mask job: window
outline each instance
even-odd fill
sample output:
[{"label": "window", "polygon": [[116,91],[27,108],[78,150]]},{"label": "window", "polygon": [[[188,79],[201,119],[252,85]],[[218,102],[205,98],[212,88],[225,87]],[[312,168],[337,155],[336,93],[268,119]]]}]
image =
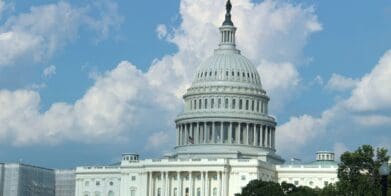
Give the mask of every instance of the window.
[{"label": "window", "polygon": [[137,180],[136,179],[136,176],[132,176],[131,179],[133,181]]},{"label": "window", "polygon": [[194,102],[190,101],[190,110],[192,110],[192,103]]},{"label": "window", "polygon": [[210,71],[209,76],[212,76],[212,72],[211,73]]},{"label": "window", "polygon": [[100,192],[97,191],[93,194],[96,196],[100,196]]},{"label": "window", "polygon": [[82,195],[86,196],[90,196],[89,192],[84,192],[84,194]]},{"label": "window", "polygon": [[235,109],[235,103],[236,105],[235,101],[236,103],[235,99],[232,99],[232,103],[231,108],[234,109]]},{"label": "window", "polygon": [[328,181],[324,181],[324,186],[327,186],[328,185]]},{"label": "window", "polygon": [[201,99],[199,99],[199,104],[198,102],[199,108],[200,110],[201,108]]},{"label": "window", "polygon": [[212,98],[211,101],[211,107],[213,110],[214,106],[214,98]]},{"label": "window", "polygon": [[299,185],[299,181],[295,180],[294,183],[294,185]]},{"label": "window", "polygon": [[217,196],[217,188],[213,188],[213,196]]},{"label": "window", "polygon": [[132,189],[131,188],[130,195],[132,196],[136,196],[136,190]]},{"label": "window", "polygon": [[110,186],[113,186],[114,183],[111,181],[109,183]]},{"label": "window", "polygon": [[249,108],[249,100],[246,100],[246,110],[250,109]]},{"label": "window", "polygon": [[259,112],[259,100],[257,100],[257,112]]},{"label": "window", "polygon": [[96,186],[99,186],[100,185],[100,181],[96,181]]},{"label": "window", "polygon": [[242,175],[241,178],[241,180],[246,180],[246,176],[244,175]]},{"label": "window", "polygon": [[197,188],[197,193],[196,194],[197,196],[201,196],[201,188]]},{"label": "window", "polygon": [[197,109],[197,102],[198,101],[194,100],[194,109]]},{"label": "window", "polygon": [[218,108],[221,108],[221,98],[219,98],[218,101]]},{"label": "window", "polygon": [[161,196],[161,188],[158,188],[157,192],[157,196]]},{"label": "window", "polygon": [[252,105],[251,106],[253,112],[254,110],[254,100],[252,100]]},{"label": "window", "polygon": [[313,186],[314,182],[313,184],[313,181],[310,181],[309,184],[311,186]]},{"label": "window", "polygon": [[174,192],[173,196],[178,196],[177,193],[177,188],[174,188],[173,194]]},{"label": "window", "polygon": [[226,76],[228,76],[228,71],[226,71]]},{"label": "window", "polygon": [[208,103],[206,98],[204,101],[204,109],[207,109],[207,103]]},{"label": "window", "polygon": [[239,109],[242,109],[242,99],[240,99],[239,102]]},{"label": "window", "polygon": [[108,194],[108,196],[114,196],[114,192],[113,191],[109,191]]},{"label": "window", "polygon": [[225,101],[225,109],[228,109],[228,98],[226,98]]},{"label": "window", "polygon": [[234,72],[232,70],[232,76],[234,76]]},{"label": "window", "polygon": [[85,186],[89,186],[89,181],[85,181]]}]

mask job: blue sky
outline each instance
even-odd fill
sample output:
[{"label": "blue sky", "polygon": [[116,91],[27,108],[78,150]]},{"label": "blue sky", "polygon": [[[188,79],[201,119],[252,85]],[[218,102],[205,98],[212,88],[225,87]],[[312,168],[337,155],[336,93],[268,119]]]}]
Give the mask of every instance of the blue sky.
[{"label": "blue sky", "polygon": [[[217,45],[218,27],[223,19],[225,1],[191,0],[159,1],[111,1],[107,0],[91,1],[22,1],[0,0],[0,162],[14,162],[18,160],[47,167],[73,167],[79,165],[116,163],[123,152],[138,152],[143,158],[158,157],[171,150],[175,144],[174,117],[182,110],[181,96],[189,85],[198,64],[210,54]],[[305,160],[312,160],[316,150],[331,150],[339,154],[346,150],[353,150],[363,143],[390,148],[391,138],[391,2],[384,0],[370,2],[344,1],[263,1],[235,0],[233,4],[233,21],[237,27],[238,45],[244,55],[254,62],[260,72],[263,86],[271,97],[270,112],[278,119],[277,138],[277,150],[284,158],[299,157]]]}]

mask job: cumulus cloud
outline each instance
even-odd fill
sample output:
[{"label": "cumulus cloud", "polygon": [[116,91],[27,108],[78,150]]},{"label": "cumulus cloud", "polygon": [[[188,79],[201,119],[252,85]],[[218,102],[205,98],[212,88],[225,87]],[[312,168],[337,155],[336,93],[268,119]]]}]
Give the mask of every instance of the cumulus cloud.
[{"label": "cumulus cloud", "polygon": [[390,111],[391,109],[391,71],[391,49],[384,54],[384,55],[377,64],[372,71],[363,77],[352,92],[352,96],[347,100],[346,105],[351,109],[355,111],[368,111],[385,110]]},{"label": "cumulus cloud", "polygon": [[43,73],[44,77],[50,77],[56,74],[56,67],[53,65],[51,65],[47,67],[43,70]]},{"label": "cumulus cloud", "polygon": [[[146,133],[150,133],[156,130],[168,130],[154,133],[148,140],[156,146],[167,145],[167,142],[156,141],[157,137],[167,138],[175,134],[173,127],[173,119],[182,107],[182,96],[191,83],[196,69],[199,63],[208,56],[212,54],[218,43],[219,37],[218,28],[224,19],[224,1],[199,0],[182,0],[180,6],[182,21],[178,27],[174,27],[172,33],[166,35],[165,39],[178,47],[178,52],[155,60],[146,72],[139,71],[136,66],[126,62],[122,62],[115,68],[102,75],[95,75],[95,84],[88,89],[84,95],[73,103],[64,103],[60,102],[52,104],[47,111],[40,111],[40,96],[37,92],[29,90],[8,91],[3,89],[0,99],[4,99],[1,112],[0,125],[0,135],[19,145],[41,142],[60,142],[66,140],[85,142],[98,142],[110,139],[118,139],[124,133],[131,134],[141,129]],[[234,1],[233,20],[238,28],[237,35],[238,49],[243,49],[242,53],[253,61],[261,73],[262,81],[265,89],[274,97],[284,97],[285,93],[290,93],[299,85],[300,79],[296,62],[302,58],[302,50],[308,37],[313,33],[322,29],[312,8],[283,1],[264,1],[260,3],[255,3],[249,0]],[[12,37],[15,32],[17,36],[30,36],[29,41],[36,39],[29,47],[17,47],[18,55],[30,55],[28,51],[41,45],[42,39],[46,42],[50,40],[28,33],[26,35],[17,31],[6,31],[3,35],[16,42]],[[64,6],[70,13],[70,20],[75,20],[85,13],[63,2],[52,6],[55,11],[58,6]],[[159,113],[160,118],[155,118],[154,123],[161,123],[153,127],[149,121],[152,115]],[[10,21],[8,26],[18,26],[19,22],[11,21],[21,21],[22,15]],[[41,49],[31,55],[37,55],[37,60],[42,59],[41,54],[45,54],[46,49]],[[71,26],[67,30],[75,34],[80,26]],[[4,61],[10,61],[16,58],[13,52]],[[312,119],[308,119],[309,124],[318,124]],[[32,10],[31,14],[42,10]],[[72,36],[64,40],[73,40]],[[78,13],[75,17],[71,11]],[[165,34],[161,28],[158,32]],[[276,105],[282,104],[283,100],[278,103]],[[11,122],[7,119],[16,119]]]},{"label": "cumulus cloud", "polygon": [[327,83],[326,86],[327,89],[335,91],[346,91],[351,90],[357,85],[358,81],[359,80],[347,77],[337,74],[333,73],[331,77]]},{"label": "cumulus cloud", "polygon": [[[351,136],[372,135],[373,138],[366,137],[366,142],[375,137],[372,133],[374,127],[389,126],[391,121],[391,87],[388,85],[391,84],[391,49],[380,58],[379,64],[375,65],[371,72],[359,79],[352,90],[351,96],[343,100],[338,101],[335,105],[330,108],[325,110],[320,117],[308,115],[302,115],[298,117],[291,117],[289,121],[283,124],[278,127],[278,144],[280,148],[286,152],[296,152],[302,149],[316,137],[318,141],[321,137],[327,137],[331,135],[347,135],[349,138],[344,139],[349,140]],[[380,135],[390,138],[391,134],[387,129],[380,131]]]},{"label": "cumulus cloud", "polygon": [[[158,131],[160,132],[155,132],[151,135],[149,136],[147,144],[145,146],[146,149],[151,150],[157,150],[163,146],[167,145],[170,142],[172,142],[170,138],[170,135],[166,134],[168,133],[164,131]],[[160,150],[162,150],[161,148]]]},{"label": "cumulus cloud", "polygon": [[[105,4],[105,6],[75,7],[66,2],[62,1],[56,4],[51,4],[33,7],[27,13],[23,13],[9,17],[0,28],[0,67],[9,66],[22,62],[41,62],[51,57],[57,50],[62,48],[69,43],[77,39],[78,33],[82,27],[86,27],[98,32],[98,35],[106,35],[109,29],[114,29],[120,22],[120,17],[118,16],[115,4],[109,3]],[[101,11],[101,17],[92,17],[91,11]]]}]

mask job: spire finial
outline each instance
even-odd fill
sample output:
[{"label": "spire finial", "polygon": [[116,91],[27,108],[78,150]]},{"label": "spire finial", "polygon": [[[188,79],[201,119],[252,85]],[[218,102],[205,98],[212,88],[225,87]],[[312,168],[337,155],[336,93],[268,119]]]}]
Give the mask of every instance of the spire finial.
[{"label": "spire finial", "polygon": [[225,21],[224,20],[223,25],[228,25],[233,26],[233,22],[231,20],[231,13],[232,5],[230,1],[231,0],[228,0],[226,4],[226,8]]}]

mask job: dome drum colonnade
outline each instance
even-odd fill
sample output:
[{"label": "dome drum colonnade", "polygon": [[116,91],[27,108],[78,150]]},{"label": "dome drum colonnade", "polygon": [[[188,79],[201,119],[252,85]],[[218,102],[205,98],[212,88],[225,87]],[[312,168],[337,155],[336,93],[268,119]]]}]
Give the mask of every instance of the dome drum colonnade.
[{"label": "dome drum colonnade", "polygon": [[231,20],[231,5],[227,2],[227,12],[225,16],[225,20],[219,29],[221,34],[219,46],[214,52],[214,54],[201,64],[196,73],[192,84],[183,97],[185,104],[184,111],[176,119],[176,154],[180,159],[182,155],[196,157],[199,155],[211,157],[222,157],[233,158],[229,156],[224,151],[236,152],[243,158],[257,157],[261,154],[270,154],[275,157],[279,157],[275,154],[275,129],[276,123],[274,118],[268,115],[268,104],[269,98],[262,86],[260,77],[258,72],[254,65],[236,49],[235,38],[236,28]]}]

